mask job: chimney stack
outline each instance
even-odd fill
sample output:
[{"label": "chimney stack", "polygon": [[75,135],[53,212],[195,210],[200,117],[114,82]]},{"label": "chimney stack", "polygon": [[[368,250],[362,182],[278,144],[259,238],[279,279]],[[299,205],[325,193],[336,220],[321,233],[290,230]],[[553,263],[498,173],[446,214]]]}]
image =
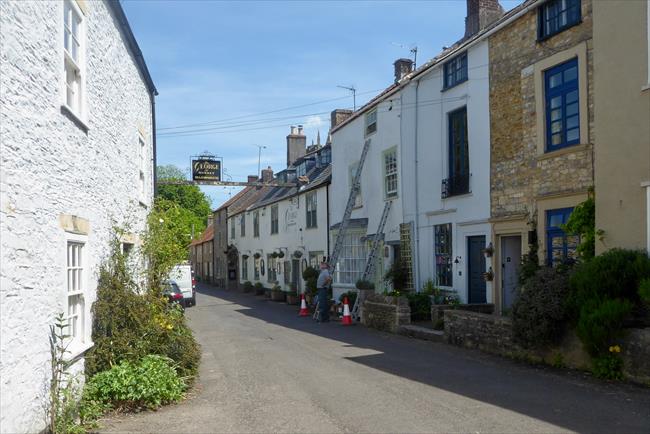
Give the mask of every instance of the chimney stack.
[{"label": "chimney stack", "polygon": [[291,126],[291,133],[286,137],[287,141],[287,166],[291,166],[295,161],[305,155],[306,151],[306,137],[303,133],[303,128],[300,124],[296,130],[296,126]]},{"label": "chimney stack", "polygon": [[265,183],[273,181],[273,176],[274,174],[272,169],[269,165],[267,168],[268,169],[264,169],[260,172],[262,172],[262,182],[266,182]]},{"label": "chimney stack", "polygon": [[258,176],[254,175],[249,175],[247,179],[247,182],[250,183],[258,182]]},{"label": "chimney stack", "polygon": [[331,112],[331,123],[330,128],[332,129],[343,122],[347,119],[352,116],[353,112],[352,110],[344,109],[336,109]]},{"label": "chimney stack", "polygon": [[503,16],[504,10],[497,0],[467,0],[467,16],[465,20],[465,33],[464,38],[467,39],[484,29]]},{"label": "chimney stack", "polygon": [[396,84],[400,81],[407,75],[412,72],[413,68],[413,60],[405,58],[400,58],[394,62],[394,68],[395,82]]}]

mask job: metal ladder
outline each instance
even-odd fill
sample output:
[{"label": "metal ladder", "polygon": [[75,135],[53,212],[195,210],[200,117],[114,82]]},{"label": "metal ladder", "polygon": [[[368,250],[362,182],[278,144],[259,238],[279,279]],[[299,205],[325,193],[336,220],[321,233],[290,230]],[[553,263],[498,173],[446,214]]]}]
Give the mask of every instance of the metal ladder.
[{"label": "metal ladder", "polygon": [[351,185],[350,192],[344,213],[342,218],[333,249],[330,255],[329,261],[330,269],[330,273],[334,274],[339,255],[342,249],[344,240],[349,223],[352,211],[360,186],[360,179],[363,166],[371,143],[371,139],[367,139],[364,144],[358,166]]},{"label": "metal ladder", "polygon": [[[392,203],[392,200],[388,200],[385,204],[378,226],[376,233],[374,234],[370,250],[367,259],[363,275],[362,276],[362,280],[370,280],[374,274],[375,270],[377,255],[380,243],[383,241],[384,235],[384,229]],[[351,312],[352,319],[356,321],[360,321],[360,307],[363,302],[362,297],[358,294]]]}]

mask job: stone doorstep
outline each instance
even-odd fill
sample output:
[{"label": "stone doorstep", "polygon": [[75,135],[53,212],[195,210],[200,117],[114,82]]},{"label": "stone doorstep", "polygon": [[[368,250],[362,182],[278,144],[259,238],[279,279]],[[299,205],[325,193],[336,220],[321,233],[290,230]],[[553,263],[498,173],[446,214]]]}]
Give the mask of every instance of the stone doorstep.
[{"label": "stone doorstep", "polygon": [[398,334],[418,339],[436,342],[444,342],[444,331],[440,330],[435,330],[415,325],[405,325],[399,327]]}]

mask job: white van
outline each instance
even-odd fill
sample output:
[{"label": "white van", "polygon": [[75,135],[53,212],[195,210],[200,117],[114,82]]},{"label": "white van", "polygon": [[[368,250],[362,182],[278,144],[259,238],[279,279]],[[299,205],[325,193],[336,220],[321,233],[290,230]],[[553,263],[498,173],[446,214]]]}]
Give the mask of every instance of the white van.
[{"label": "white van", "polygon": [[173,267],[169,275],[169,280],[176,282],[183,294],[183,296],[186,306],[194,305],[196,304],[195,287],[196,282],[194,278],[193,271],[190,264],[179,264]]}]

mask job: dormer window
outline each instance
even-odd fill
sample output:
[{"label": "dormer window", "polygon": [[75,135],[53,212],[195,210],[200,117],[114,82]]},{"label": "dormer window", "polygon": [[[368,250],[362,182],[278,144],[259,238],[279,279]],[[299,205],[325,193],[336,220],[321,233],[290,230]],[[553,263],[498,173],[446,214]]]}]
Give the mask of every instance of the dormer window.
[{"label": "dormer window", "polygon": [[455,86],[468,80],[468,76],[467,53],[465,52],[448,61],[444,65],[444,90]]},{"label": "dormer window", "polygon": [[581,0],[551,0],[539,7],[538,14],[538,38],[542,40],[560,32],[581,22]]},{"label": "dormer window", "polygon": [[365,134],[366,136],[371,134],[377,131],[377,110],[375,109],[366,114],[365,117]]},{"label": "dormer window", "polygon": [[307,171],[307,166],[305,161],[303,161],[297,166],[297,170],[296,172],[298,177],[303,176],[305,176]]}]

